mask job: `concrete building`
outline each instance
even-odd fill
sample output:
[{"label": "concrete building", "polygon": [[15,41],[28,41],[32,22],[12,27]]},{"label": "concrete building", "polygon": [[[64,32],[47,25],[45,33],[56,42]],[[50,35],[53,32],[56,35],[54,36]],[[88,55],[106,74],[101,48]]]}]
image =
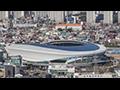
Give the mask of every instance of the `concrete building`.
[{"label": "concrete building", "polygon": [[118,11],[118,23],[120,23],[120,11]]},{"label": "concrete building", "polygon": [[58,22],[63,22],[64,20],[64,11],[33,11],[35,15],[36,20],[38,17],[44,17],[48,15],[51,19],[55,19],[57,23]]},{"label": "concrete building", "polygon": [[104,11],[104,18],[103,23],[105,23],[112,24],[113,22],[113,11]]},{"label": "concrete building", "polygon": [[68,12],[66,11],[64,11],[64,16],[67,16],[68,14]]},{"label": "concrete building", "polygon": [[73,14],[73,11],[66,11],[68,12],[68,16],[69,15]]},{"label": "concrete building", "polygon": [[14,18],[18,18],[24,16],[24,11],[13,11],[14,13]]},{"label": "concrete building", "polygon": [[64,11],[56,11],[55,14],[55,18],[56,22],[60,23],[58,22],[64,22]]},{"label": "concrete building", "polygon": [[64,22],[64,11],[48,11],[47,13],[49,17],[55,20],[56,20],[57,23],[62,22]]},{"label": "concrete building", "polygon": [[[86,12],[86,18],[88,19],[86,19],[88,23],[90,23],[94,24],[95,22],[96,17],[95,14],[96,11],[0,11],[0,19],[5,19],[6,17],[6,19],[11,15],[9,14],[13,12],[14,18],[18,18],[24,16],[26,16],[27,13],[28,15],[32,13],[30,12],[34,12],[35,18],[36,19],[39,17],[43,17],[47,15],[51,18],[57,20],[55,21],[59,23],[60,22],[64,22],[64,16],[67,16],[71,14],[76,14],[82,12]],[[98,11],[99,13],[103,13],[104,14],[104,18],[103,23],[105,23],[112,24],[113,22],[113,11]],[[118,12],[118,23],[120,23],[120,12]]]},{"label": "concrete building", "polygon": [[72,14],[78,14],[82,12],[83,11],[73,11]]},{"label": "concrete building", "polygon": [[43,17],[47,15],[47,11],[34,11],[35,15],[35,17]]},{"label": "concrete building", "polygon": [[48,15],[51,19],[55,19],[55,11],[48,11],[47,13]]},{"label": "concrete building", "polygon": [[63,11],[65,12],[65,16],[67,16],[71,14],[77,14],[81,12],[84,12],[82,11]]},{"label": "concrete building", "polygon": [[0,11],[0,19],[4,19],[8,18],[8,11]]},{"label": "concrete building", "polygon": [[95,11],[87,11],[86,15],[87,21],[88,23],[92,23],[93,25],[95,22],[96,15],[95,17]]}]

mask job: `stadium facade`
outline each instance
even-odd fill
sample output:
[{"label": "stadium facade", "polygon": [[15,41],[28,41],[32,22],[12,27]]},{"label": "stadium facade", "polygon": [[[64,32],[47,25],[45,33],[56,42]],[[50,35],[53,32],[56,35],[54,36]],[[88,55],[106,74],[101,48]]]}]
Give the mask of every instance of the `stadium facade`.
[{"label": "stadium facade", "polygon": [[42,62],[46,61],[49,62],[49,61],[61,59],[66,58],[76,57],[91,56],[100,54],[104,54],[106,50],[106,48],[102,45],[92,43],[88,42],[84,42],[72,41],[54,41],[50,42],[42,44],[16,44],[6,45],[6,50],[9,54],[11,56],[17,55],[21,55],[22,56],[24,60],[31,62]]}]

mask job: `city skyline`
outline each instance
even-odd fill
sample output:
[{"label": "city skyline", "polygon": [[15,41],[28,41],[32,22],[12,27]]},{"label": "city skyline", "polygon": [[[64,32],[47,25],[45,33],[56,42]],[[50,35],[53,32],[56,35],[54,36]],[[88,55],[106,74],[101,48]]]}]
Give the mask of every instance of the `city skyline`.
[{"label": "city skyline", "polygon": [[[48,15],[48,17],[50,17],[52,19],[56,20],[56,22],[64,22],[65,15],[66,16],[70,15],[73,14],[71,15],[80,14],[82,12],[86,12],[86,21],[89,23],[95,23],[96,15],[96,14],[100,13],[103,14],[104,18],[103,23],[107,23],[109,24],[111,23],[112,25],[113,21],[113,11],[0,11],[0,19],[7,19],[11,16],[9,15],[13,15],[15,19],[16,18],[19,18],[25,16],[32,16],[32,15],[37,19],[39,17],[43,17]],[[116,12],[118,13],[118,18],[117,16],[118,20],[118,24],[120,21],[120,12]]]}]

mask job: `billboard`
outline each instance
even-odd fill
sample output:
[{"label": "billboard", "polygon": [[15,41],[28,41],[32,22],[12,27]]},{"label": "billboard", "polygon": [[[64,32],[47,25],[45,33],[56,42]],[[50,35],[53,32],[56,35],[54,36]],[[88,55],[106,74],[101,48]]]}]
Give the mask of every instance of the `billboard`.
[{"label": "billboard", "polygon": [[71,28],[75,30],[82,30],[82,25],[78,24],[58,24],[58,26],[57,24],[55,28],[58,29],[59,28],[63,29],[68,28],[66,29]]},{"label": "billboard", "polygon": [[37,24],[31,24],[25,23],[27,24],[13,24],[13,27],[22,27],[20,28],[25,27],[37,27]]},{"label": "billboard", "polygon": [[10,63],[17,66],[21,66],[22,62],[22,57],[20,56],[11,56],[10,59]]}]

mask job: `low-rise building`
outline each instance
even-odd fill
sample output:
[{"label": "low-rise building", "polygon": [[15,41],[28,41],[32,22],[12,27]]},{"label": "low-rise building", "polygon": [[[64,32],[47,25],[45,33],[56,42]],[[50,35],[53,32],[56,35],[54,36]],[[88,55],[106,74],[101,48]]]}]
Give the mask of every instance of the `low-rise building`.
[{"label": "low-rise building", "polygon": [[98,74],[92,73],[86,73],[78,74],[80,73],[75,73],[74,76],[74,78],[113,78],[111,73]]}]

